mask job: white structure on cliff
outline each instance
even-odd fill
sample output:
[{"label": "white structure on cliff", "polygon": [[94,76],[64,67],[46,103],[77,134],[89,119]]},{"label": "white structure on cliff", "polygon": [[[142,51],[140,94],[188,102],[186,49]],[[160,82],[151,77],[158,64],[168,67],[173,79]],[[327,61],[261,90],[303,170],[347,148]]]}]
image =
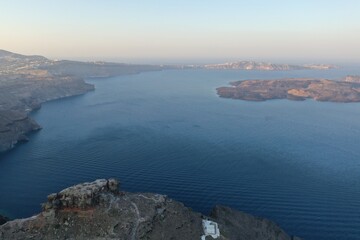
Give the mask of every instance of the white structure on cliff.
[{"label": "white structure on cliff", "polygon": [[218,224],[215,222],[207,220],[202,220],[203,229],[204,231],[204,235],[201,236],[201,240],[205,240],[206,238],[206,236],[210,236],[215,239],[219,237],[220,237],[220,230],[219,232]]}]

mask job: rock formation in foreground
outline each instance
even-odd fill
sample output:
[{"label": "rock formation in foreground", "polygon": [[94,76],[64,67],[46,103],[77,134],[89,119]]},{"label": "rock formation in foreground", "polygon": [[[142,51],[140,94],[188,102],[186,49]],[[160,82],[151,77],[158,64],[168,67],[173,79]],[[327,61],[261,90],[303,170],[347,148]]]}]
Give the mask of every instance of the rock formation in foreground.
[{"label": "rock formation in foreground", "polygon": [[269,80],[246,80],[229,83],[233,86],[227,87],[221,87],[217,88],[217,92],[220,97],[246,100],[251,101],[262,101],[274,99],[304,100],[310,98],[319,101],[342,102],[360,102],[360,81],[354,77],[348,77],[342,81],[336,81],[325,79],[297,78],[292,78]]},{"label": "rock formation in foreground", "polygon": [[[10,221],[0,226],[0,239],[103,239],[129,239],[180,240],[213,239],[211,235],[220,240],[283,240],[300,239],[289,236],[276,224],[266,219],[255,217],[226,207],[216,206],[208,218],[186,207],[181,203],[173,200],[164,195],[145,193],[130,193],[118,191],[118,181],[114,179],[101,179],[90,183],[84,183],[67,188],[58,193],[49,194],[47,203],[42,204],[43,211],[39,214],[30,218]],[[210,225],[204,225],[205,221]]]}]

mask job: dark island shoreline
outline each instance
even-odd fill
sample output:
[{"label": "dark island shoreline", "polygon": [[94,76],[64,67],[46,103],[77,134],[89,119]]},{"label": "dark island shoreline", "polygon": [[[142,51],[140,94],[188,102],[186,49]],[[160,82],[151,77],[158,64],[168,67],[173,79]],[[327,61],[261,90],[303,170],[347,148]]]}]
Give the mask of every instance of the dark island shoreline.
[{"label": "dark island shoreline", "polygon": [[304,78],[288,78],[268,80],[248,80],[232,82],[230,83],[231,87],[220,87],[216,89],[218,95],[223,98],[239,99],[249,101],[264,101],[276,99],[285,99],[299,101],[303,101],[307,99],[312,99],[317,101],[328,102],[348,103],[353,102],[360,102],[360,76],[348,76],[339,81],[326,79]]}]

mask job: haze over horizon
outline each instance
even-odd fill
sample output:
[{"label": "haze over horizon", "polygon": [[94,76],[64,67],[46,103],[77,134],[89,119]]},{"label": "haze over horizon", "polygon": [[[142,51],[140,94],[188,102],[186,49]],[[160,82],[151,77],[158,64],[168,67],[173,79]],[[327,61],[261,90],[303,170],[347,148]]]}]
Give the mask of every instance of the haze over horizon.
[{"label": "haze over horizon", "polygon": [[56,59],[102,60],[136,62],[204,62],[219,59],[236,59],[309,61],[348,62],[360,61],[360,49],[357,44],[360,40],[360,17],[358,13],[360,2],[355,0],[343,1],[312,1],[308,0],[295,2],[277,0],[272,2],[263,0],[253,1],[191,1],[171,2],[163,0],[152,2],[133,1],[129,2],[113,1],[102,2],[90,0],[51,2],[47,1],[5,0],[0,5],[2,12],[0,16],[0,49],[31,55],[37,54]]}]

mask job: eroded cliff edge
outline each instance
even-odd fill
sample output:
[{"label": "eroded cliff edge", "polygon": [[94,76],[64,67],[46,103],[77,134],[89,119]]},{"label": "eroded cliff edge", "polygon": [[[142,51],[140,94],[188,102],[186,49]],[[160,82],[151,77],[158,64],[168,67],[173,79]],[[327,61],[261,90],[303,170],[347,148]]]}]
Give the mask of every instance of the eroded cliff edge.
[{"label": "eroded cliff edge", "polygon": [[[215,207],[209,218],[191,210],[181,203],[173,200],[164,195],[147,193],[131,193],[119,191],[119,182],[114,179],[100,179],[93,182],[76,185],[63,190],[58,193],[50,194],[46,203],[42,204],[43,211],[39,214],[30,218],[10,221],[0,226],[0,239],[135,239],[163,239],[200,240],[204,233],[203,219],[207,219],[217,223],[221,235],[215,239],[228,240],[240,239],[255,240],[284,240],[299,239],[288,235],[276,224],[266,219],[252,216],[226,207],[219,206]],[[205,239],[214,239],[208,235]]]},{"label": "eroded cliff edge", "polygon": [[97,62],[54,61],[41,56],[26,56],[2,50],[0,50],[0,152],[6,151],[12,149],[19,141],[27,141],[27,134],[32,131],[40,129],[40,126],[27,115],[34,110],[40,108],[41,104],[47,101],[83,94],[94,89],[93,85],[85,83],[83,78],[90,77],[106,77],[150,71],[161,70],[161,67],[148,65],[133,65],[113,63]]}]

